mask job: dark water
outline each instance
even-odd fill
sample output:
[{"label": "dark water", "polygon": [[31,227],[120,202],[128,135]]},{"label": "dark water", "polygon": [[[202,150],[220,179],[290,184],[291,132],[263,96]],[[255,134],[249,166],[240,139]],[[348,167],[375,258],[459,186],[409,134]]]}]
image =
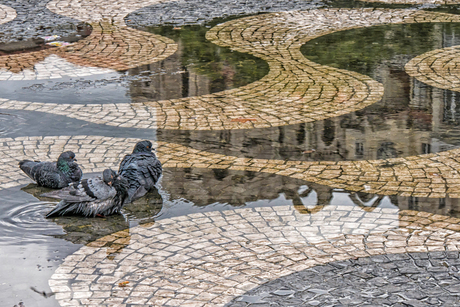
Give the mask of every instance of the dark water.
[{"label": "dark water", "polygon": [[[457,24],[387,25],[332,34],[310,41],[301,50],[310,59],[322,64],[357,71],[385,84],[385,96],[381,101],[360,111],[318,122],[264,129],[221,131],[184,131],[117,128],[93,124],[60,116],[26,111],[0,110],[0,137],[43,136],[85,134],[143,138],[176,143],[198,149],[232,156],[292,160],[329,161],[394,158],[448,150],[460,146],[460,95],[450,91],[433,88],[410,78],[404,71],[404,65],[412,58],[427,51],[458,44],[460,28]],[[0,190],[0,278],[0,301],[6,306],[12,306],[22,300],[26,306],[58,306],[53,297],[46,299],[31,290],[30,286],[49,292],[47,281],[64,257],[86,244],[106,235],[145,223],[185,214],[243,207],[293,205],[301,212],[313,214],[330,205],[358,206],[368,210],[381,207],[417,210],[460,217],[460,206],[457,199],[436,199],[374,195],[344,191],[272,174],[237,171],[193,169],[165,169],[160,189],[126,207],[122,215],[98,219],[64,217],[46,220],[43,216],[55,204],[40,196],[45,190],[32,185]],[[267,73],[268,65],[256,58],[213,45],[203,39],[208,26],[185,26],[178,30],[172,27],[144,28],[149,31],[173,38],[182,46],[177,54],[161,62],[143,66],[125,71],[76,79],[66,78],[49,81],[0,81],[0,98],[57,103],[123,103],[176,98],[207,94],[241,86],[260,79]],[[124,245],[110,246],[112,253],[120,252]]]}]

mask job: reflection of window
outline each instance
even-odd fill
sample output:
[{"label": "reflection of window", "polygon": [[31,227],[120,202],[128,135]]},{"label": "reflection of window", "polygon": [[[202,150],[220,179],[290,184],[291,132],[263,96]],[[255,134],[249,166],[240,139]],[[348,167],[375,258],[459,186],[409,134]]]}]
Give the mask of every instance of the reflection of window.
[{"label": "reflection of window", "polygon": [[324,122],[323,134],[322,139],[326,146],[330,146],[334,140],[335,138],[335,127],[334,122],[330,119],[325,119]]},{"label": "reflection of window", "polygon": [[363,143],[355,143],[355,156],[363,156],[364,154],[364,148]]},{"label": "reflection of window", "polygon": [[408,209],[411,210],[416,210],[418,209],[418,205],[419,201],[417,197],[408,197]]},{"label": "reflection of window", "polygon": [[445,198],[441,198],[440,200],[439,198],[439,209],[443,209],[446,205],[446,201]]},{"label": "reflection of window", "polygon": [[381,144],[377,151],[377,158],[380,159],[384,159],[395,158],[399,155],[394,147],[394,143],[392,142],[385,142]]},{"label": "reflection of window", "polygon": [[426,154],[431,153],[431,144],[423,143],[422,144],[422,154]]}]

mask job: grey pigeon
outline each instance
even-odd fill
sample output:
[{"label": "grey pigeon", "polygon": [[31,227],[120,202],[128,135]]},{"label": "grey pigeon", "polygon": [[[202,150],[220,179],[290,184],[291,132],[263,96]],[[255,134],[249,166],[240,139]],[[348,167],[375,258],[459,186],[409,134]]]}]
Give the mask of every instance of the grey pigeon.
[{"label": "grey pigeon", "polygon": [[20,169],[39,185],[42,186],[55,189],[66,187],[73,182],[78,182],[82,176],[82,171],[76,162],[75,155],[72,151],[66,151],[61,154],[56,162],[44,162],[27,160],[23,160],[19,162]]},{"label": "grey pigeon", "polygon": [[125,200],[128,195],[128,183],[126,179],[116,174],[113,170],[107,169],[103,171],[103,176],[94,178],[84,179],[77,183],[74,183],[63,189],[42,194],[42,196],[61,199],[61,200],[54,209],[47,213],[46,218],[65,215],[82,215],[86,217],[102,217],[120,212]]},{"label": "grey pigeon", "polygon": [[120,165],[118,173],[128,180],[129,186],[128,193],[128,197],[124,203],[129,203],[141,197],[154,187],[162,173],[162,167],[160,162],[152,151],[152,142],[145,140],[137,143],[134,148],[132,154],[125,156]]}]

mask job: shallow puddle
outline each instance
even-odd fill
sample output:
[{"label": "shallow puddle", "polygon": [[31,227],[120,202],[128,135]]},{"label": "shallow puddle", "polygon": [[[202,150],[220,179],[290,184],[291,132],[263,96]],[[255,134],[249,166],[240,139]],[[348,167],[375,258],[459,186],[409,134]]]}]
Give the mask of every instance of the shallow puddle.
[{"label": "shallow puddle", "polygon": [[[367,193],[360,187],[354,191],[327,185],[327,173],[317,177],[322,184],[307,181],[279,172],[301,161],[322,162],[379,160],[378,167],[387,170],[388,181],[396,181],[398,167],[406,157],[437,153],[460,148],[460,95],[456,91],[430,86],[412,77],[406,71],[405,66],[412,58],[434,50],[458,45],[460,41],[460,25],[456,23],[428,23],[375,26],[335,32],[308,41],[300,50],[307,59],[315,63],[364,75],[383,84],[384,92],[382,99],[373,104],[345,114],[311,122],[265,128],[200,130],[160,128],[86,120],[93,111],[87,111],[82,118],[60,109],[58,105],[82,105],[82,110],[96,104],[110,107],[119,104],[141,111],[147,108],[143,103],[162,100],[166,104],[180,104],[180,98],[191,97],[211,102],[210,95],[251,85],[270,74],[267,62],[253,55],[218,46],[205,39],[206,32],[218,24],[244,17],[239,15],[200,25],[171,25],[154,27],[148,19],[142,24],[147,8],[135,16],[136,30],[165,37],[177,46],[177,52],[164,59],[122,70],[73,64],[54,54],[30,65],[29,72],[0,71],[0,102],[8,100],[31,103],[23,108],[0,109],[0,144],[5,152],[14,150],[33,159],[43,151],[50,150],[46,142],[66,139],[67,146],[98,146],[110,138],[126,138],[147,139],[165,144],[180,145],[207,155],[201,163],[210,163],[210,168],[184,166],[166,167],[159,188],[125,208],[122,215],[90,219],[75,217],[43,218],[56,202],[39,196],[47,190],[33,184],[13,183],[24,178],[6,170],[0,191],[0,245],[3,252],[0,258],[0,301],[11,307],[22,301],[26,307],[41,306],[61,306],[55,296],[45,297],[50,290],[48,281],[64,259],[86,245],[106,249],[105,261],[114,261],[132,249],[130,244],[139,238],[137,231],[147,229],[159,221],[179,221],[172,218],[227,210],[282,207],[292,209],[293,214],[311,216],[318,223],[314,217],[339,208],[344,219],[353,218],[352,210],[371,216],[373,212],[392,212],[397,225],[399,211],[412,210],[450,217],[460,217],[460,204],[456,197],[434,197],[429,193],[447,193],[439,171],[426,166],[420,167],[427,182],[433,178],[424,188],[433,189],[424,196],[403,196],[400,189],[394,195]],[[224,169],[212,154],[257,161],[260,171],[237,169]],[[333,7],[390,7],[385,5],[335,1],[329,5]],[[264,297],[250,294],[241,297],[240,302],[250,303],[263,301]],[[96,148],[91,151],[95,158],[93,170],[105,167]],[[273,219],[282,224],[277,230],[291,227],[288,220],[273,214]],[[323,227],[334,235],[342,235],[333,221]],[[153,124],[158,118],[140,112],[127,122],[135,122],[140,114]],[[129,113],[121,107],[113,117],[113,122]],[[456,13],[455,7],[441,7],[432,11]],[[38,103],[55,105],[44,111],[36,111]],[[177,152],[159,152],[166,158],[182,156]],[[6,165],[15,159],[9,156],[0,157],[0,161]],[[293,294],[279,289],[273,294],[281,296]],[[237,120],[257,123],[257,119],[242,117]],[[266,93],[266,89],[254,90],[254,96]],[[101,137],[97,140],[84,141],[85,136]],[[6,30],[15,32],[10,24],[5,24]],[[119,161],[114,160],[112,168],[117,170]],[[42,296],[30,287],[46,292]],[[171,112],[166,115],[174,119],[177,114]],[[189,160],[199,165],[194,155]],[[402,4],[390,8],[408,8]],[[242,102],[241,108],[252,109]],[[457,178],[448,183],[455,185]]]}]

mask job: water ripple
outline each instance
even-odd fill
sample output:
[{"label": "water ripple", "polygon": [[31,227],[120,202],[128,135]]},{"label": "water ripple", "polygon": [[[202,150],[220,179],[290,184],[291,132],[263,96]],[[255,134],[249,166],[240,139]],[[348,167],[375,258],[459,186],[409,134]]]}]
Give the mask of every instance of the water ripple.
[{"label": "water ripple", "polygon": [[8,132],[13,132],[19,130],[20,124],[24,122],[25,120],[23,117],[16,115],[8,113],[0,112],[0,135],[4,135]]},{"label": "water ripple", "polygon": [[46,235],[54,235],[62,233],[62,228],[45,218],[46,213],[56,205],[54,203],[46,202],[29,202],[18,205],[3,212],[0,222],[0,245],[19,244],[29,243],[33,242],[37,243],[46,240]]}]

